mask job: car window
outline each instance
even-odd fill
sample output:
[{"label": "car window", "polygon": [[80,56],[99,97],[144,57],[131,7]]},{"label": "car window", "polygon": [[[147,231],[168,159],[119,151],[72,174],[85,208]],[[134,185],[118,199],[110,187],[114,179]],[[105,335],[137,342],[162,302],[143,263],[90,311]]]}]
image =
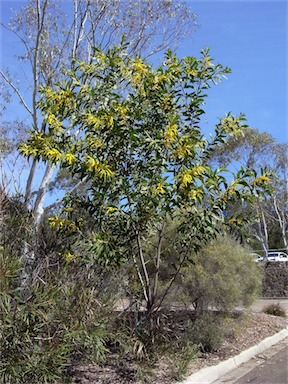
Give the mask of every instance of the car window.
[{"label": "car window", "polygon": [[268,252],[267,259],[264,257],[262,257],[256,258],[256,261],[266,261],[264,260],[271,261],[288,261],[288,255],[286,253],[282,252]]}]

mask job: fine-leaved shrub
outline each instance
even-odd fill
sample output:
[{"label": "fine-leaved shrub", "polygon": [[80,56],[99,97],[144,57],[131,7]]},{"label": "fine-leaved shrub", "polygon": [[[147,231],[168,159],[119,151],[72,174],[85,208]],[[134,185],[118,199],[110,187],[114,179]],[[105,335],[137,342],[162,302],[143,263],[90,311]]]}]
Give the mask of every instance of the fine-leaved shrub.
[{"label": "fine-leaved shrub", "polygon": [[252,258],[247,250],[234,240],[226,236],[219,236],[217,239],[206,245],[203,248],[199,253],[192,256],[193,264],[183,269],[182,275],[175,288],[178,297],[182,299],[184,303],[192,304],[196,309],[197,315],[207,308],[223,311],[233,311],[238,306],[250,306],[259,295],[261,291],[262,277],[263,273],[262,269]]},{"label": "fine-leaved shrub", "polygon": [[21,262],[11,255],[7,256],[4,249],[0,253],[0,285],[2,289],[0,303],[0,383],[14,384],[59,383],[71,382],[70,373],[72,366],[77,362],[89,359],[96,361],[104,360],[106,349],[105,344],[107,336],[106,321],[108,317],[95,298],[95,289],[72,282],[65,274],[65,266],[60,274],[50,271],[50,277],[37,279],[28,287],[21,284],[20,273]]},{"label": "fine-leaved shrub", "polygon": [[213,313],[207,311],[203,313],[201,317],[197,318],[194,323],[192,323],[189,330],[190,338],[193,342],[193,344],[198,345],[200,349],[204,352],[212,352],[217,351],[220,347],[224,339],[225,334],[224,329],[219,320]]}]

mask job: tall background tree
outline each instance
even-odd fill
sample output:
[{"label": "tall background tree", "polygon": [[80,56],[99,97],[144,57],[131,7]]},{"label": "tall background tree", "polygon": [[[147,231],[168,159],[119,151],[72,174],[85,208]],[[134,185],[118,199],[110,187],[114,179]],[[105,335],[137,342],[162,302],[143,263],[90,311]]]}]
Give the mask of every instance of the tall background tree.
[{"label": "tall background tree", "polygon": [[219,145],[213,155],[212,164],[225,166],[235,170],[239,165],[259,171],[266,166],[275,172],[271,182],[274,192],[270,195],[262,196],[261,199],[257,199],[253,205],[249,207],[240,203],[230,207],[230,212],[234,214],[237,212],[244,218],[253,215],[254,219],[248,224],[243,226],[242,230],[242,234],[251,239],[255,239],[253,247],[257,249],[261,248],[265,255],[269,249],[283,249],[287,251],[287,233],[288,229],[287,224],[288,195],[287,184],[287,153],[288,147],[286,143],[279,143],[270,135],[264,132],[260,132],[256,129],[249,128],[244,132],[243,136],[231,137],[225,145]]}]

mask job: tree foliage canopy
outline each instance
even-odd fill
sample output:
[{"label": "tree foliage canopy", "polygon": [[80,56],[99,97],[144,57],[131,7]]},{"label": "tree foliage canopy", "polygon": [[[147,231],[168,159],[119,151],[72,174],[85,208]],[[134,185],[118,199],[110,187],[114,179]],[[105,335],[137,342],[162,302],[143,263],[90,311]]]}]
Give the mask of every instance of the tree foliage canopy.
[{"label": "tree foliage canopy", "polygon": [[[21,9],[14,10],[12,5],[10,22],[6,24],[0,22],[0,27],[18,41],[16,54],[21,70],[0,66],[0,96],[5,105],[13,102],[19,106],[20,121],[3,121],[1,132],[5,137],[2,141],[10,144],[9,151],[1,152],[1,170],[5,176],[2,180],[2,187],[8,191],[10,187],[12,193],[16,191],[22,196],[27,209],[33,213],[35,228],[39,228],[43,215],[48,209],[45,203],[48,191],[62,189],[61,177],[57,177],[57,168],[49,162],[45,167],[34,158],[32,162],[27,164],[17,150],[19,137],[26,136],[31,127],[36,131],[41,131],[42,119],[37,106],[40,96],[39,90],[42,85],[54,89],[54,85],[66,78],[67,70],[73,68],[76,57],[88,63],[93,55],[93,47],[98,46],[105,50],[114,43],[119,43],[124,34],[128,42],[127,50],[132,57],[140,53],[148,58],[170,47],[175,47],[188,34],[193,32],[197,26],[196,16],[185,2],[174,0],[170,1],[162,0],[127,0],[124,7],[121,0],[73,0],[60,2],[53,0],[27,0],[21,4]],[[70,189],[78,188],[78,184],[68,176]],[[54,206],[60,201],[53,201]],[[25,74],[21,79],[20,72]],[[12,130],[11,126],[17,128]]]},{"label": "tree foliage canopy", "polygon": [[[193,57],[177,58],[170,50],[166,53],[163,64],[155,69],[140,57],[130,57],[124,46],[115,46],[105,51],[95,48],[92,60],[88,63],[76,61],[67,81],[59,84],[57,88],[46,87],[42,89],[42,99],[39,105],[43,113],[42,131],[33,130],[28,140],[19,147],[25,156],[37,158],[49,163],[58,164],[80,178],[90,182],[90,188],[81,201],[102,226],[105,233],[117,234],[120,242],[127,238],[126,251],[132,255],[144,292],[144,297],[151,307],[155,304],[162,242],[167,218],[181,215],[180,226],[182,246],[176,270],[180,269],[192,250],[196,250],[216,233],[216,222],[222,219],[227,202],[234,199],[249,199],[251,195],[260,193],[269,183],[269,174],[264,171],[258,176],[251,170],[240,169],[230,183],[226,181],[224,168],[214,169],[207,163],[217,144],[224,142],[229,135],[239,135],[245,127],[245,119],[243,115],[235,117],[230,114],[220,120],[215,129],[215,135],[208,140],[203,136],[200,126],[207,89],[231,70],[219,64],[214,64],[208,50],[203,50],[199,59]],[[158,239],[154,255],[146,254],[144,243],[156,235]],[[67,225],[67,218],[62,219],[57,215],[49,221],[56,229]],[[73,198],[68,195],[65,215],[73,209]],[[155,265],[153,276],[149,276],[148,263]]]}]

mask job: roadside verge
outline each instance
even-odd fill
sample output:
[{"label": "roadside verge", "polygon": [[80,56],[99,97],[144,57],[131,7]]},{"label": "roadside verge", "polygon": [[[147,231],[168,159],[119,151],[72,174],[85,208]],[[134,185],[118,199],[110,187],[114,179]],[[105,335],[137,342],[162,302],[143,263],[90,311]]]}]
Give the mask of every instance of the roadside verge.
[{"label": "roadside verge", "polygon": [[288,327],[272,336],[268,337],[260,342],[256,345],[246,350],[235,356],[216,365],[203,368],[186,378],[181,384],[210,384],[224,375],[248,361],[253,357],[263,352],[274,345],[288,337]]}]

